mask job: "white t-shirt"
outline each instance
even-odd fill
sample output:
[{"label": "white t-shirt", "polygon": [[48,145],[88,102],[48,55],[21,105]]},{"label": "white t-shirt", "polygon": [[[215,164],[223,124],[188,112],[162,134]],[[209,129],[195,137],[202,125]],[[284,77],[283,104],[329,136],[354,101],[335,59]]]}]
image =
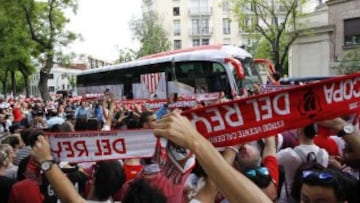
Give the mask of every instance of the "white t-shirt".
[{"label": "white t-shirt", "polygon": [[[297,170],[303,163],[303,162],[300,156],[291,148],[286,148],[286,149],[279,151],[277,154],[278,161],[279,165],[284,167],[284,168],[286,183],[285,185],[285,181],[281,189],[281,195],[280,193],[279,203],[288,203],[287,199],[285,187],[286,184],[287,186],[287,190],[289,195],[291,194],[291,187],[294,181],[294,177]],[[299,149],[306,154],[313,152],[317,154],[319,150],[323,150],[323,156],[320,161],[320,163],[318,159],[318,163],[325,167],[329,166],[328,165],[329,154],[323,149],[320,149],[318,146],[314,145],[300,145],[296,147],[294,147]]]}]

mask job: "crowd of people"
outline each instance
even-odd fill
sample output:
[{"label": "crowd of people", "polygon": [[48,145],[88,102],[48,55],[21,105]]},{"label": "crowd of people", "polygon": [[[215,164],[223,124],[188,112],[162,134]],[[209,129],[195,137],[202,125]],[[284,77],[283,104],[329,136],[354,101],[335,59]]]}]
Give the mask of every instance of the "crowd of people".
[{"label": "crowd of people", "polygon": [[[260,140],[247,143],[242,143],[219,150],[203,137],[178,110],[171,110],[165,105],[157,111],[151,111],[141,104],[129,109],[117,104],[111,94],[106,94],[101,101],[73,101],[60,99],[54,102],[31,101],[19,96],[10,102],[1,99],[0,107],[0,203],[6,203],[71,202],[118,202],[130,203],[150,202],[189,203],[223,202],[276,202],[289,203],[296,202],[311,203],[324,202],[333,203],[344,202],[353,203],[360,202],[359,183],[360,153],[360,137],[358,129],[349,123],[347,118],[337,118],[316,123],[296,129],[291,130]],[[120,160],[108,160],[91,163],[77,163],[57,162],[52,155],[46,132],[98,131],[134,129],[152,129],[157,137],[163,137],[178,145],[190,150],[189,158],[195,158],[196,162],[194,167],[184,173],[180,181],[175,183],[169,179],[154,158],[139,159],[135,158]]]}]

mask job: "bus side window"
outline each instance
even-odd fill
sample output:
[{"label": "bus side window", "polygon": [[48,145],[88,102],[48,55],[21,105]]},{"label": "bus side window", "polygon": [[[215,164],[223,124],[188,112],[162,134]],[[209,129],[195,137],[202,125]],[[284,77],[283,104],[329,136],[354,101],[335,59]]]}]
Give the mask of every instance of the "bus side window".
[{"label": "bus side window", "polygon": [[231,98],[231,90],[228,78],[225,69],[221,64],[217,63],[213,63],[212,65],[213,73],[212,80],[213,82],[211,83],[215,92],[224,92],[227,96],[227,97]]}]

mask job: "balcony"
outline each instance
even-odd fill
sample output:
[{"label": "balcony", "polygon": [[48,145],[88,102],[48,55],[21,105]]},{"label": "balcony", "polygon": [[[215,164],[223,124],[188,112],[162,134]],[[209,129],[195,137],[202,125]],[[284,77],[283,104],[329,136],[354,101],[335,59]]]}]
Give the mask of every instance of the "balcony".
[{"label": "balcony", "polygon": [[189,35],[192,37],[198,37],[203,36],[208,37],[212,35],[212,29],[207,27],[207,28],[200,29],[198,28],[189,29]]},{"label": "balcony", "polygon": [[190,8],[189,11],[189,15],[192,16],[208,16],[212,15],[212,7],[193,7],[195,8]]}]

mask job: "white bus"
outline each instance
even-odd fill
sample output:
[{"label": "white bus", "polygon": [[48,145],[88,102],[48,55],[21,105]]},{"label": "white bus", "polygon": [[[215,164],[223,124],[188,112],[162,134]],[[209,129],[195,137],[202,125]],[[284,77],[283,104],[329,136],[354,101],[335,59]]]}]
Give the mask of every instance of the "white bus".
[{"label": "white bus", "polygon": [[131,62],[94,69],[84,71],[77,75],[77,89],[78,95],[101,93],[108,89],[118,98],[130,100],[139,99],[149,99],[155,97],[158,99],[167,99],[173,92],[184,97],[210,93],[222,93],[228,98],[232,98],[237,95],[241,95],[244,89],[254,83],[262,83],[262,79],[255,65],[256,62],[265,63],[272,69],[272,65],[267,61],[262,59],[258,60],[254,60],[250,54],[243,49],[234,46],[226,45],[211,45],[167,52],[147,56]]}]

